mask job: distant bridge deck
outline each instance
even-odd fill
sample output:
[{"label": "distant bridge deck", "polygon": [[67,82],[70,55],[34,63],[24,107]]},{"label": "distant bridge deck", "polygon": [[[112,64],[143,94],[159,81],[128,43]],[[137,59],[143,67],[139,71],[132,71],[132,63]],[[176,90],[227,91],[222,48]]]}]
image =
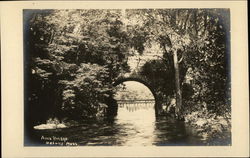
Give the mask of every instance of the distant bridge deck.
[{"label": "distant bridge deck", "polygon": [[122,108],[126,108],[129,111],[134,111],[140,109],[147,109],[151,107],[154,107],[155,101],[155,99],[145,99],[143,100],[117,100],[118,106]]},{"label": "distant bridge deck", "polygon": [[144,99],[140,100],[117,100],[117,103],[120,104],[150,104],[148,103],[152,104],[150,103],[155,103],[155,99]]}]

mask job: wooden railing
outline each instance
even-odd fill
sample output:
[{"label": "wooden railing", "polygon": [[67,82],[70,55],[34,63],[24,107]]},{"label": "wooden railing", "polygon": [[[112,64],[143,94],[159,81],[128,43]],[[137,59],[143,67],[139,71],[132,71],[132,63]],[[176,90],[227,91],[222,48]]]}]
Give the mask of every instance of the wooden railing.
[{"label": "wooden railing", "polygon": [[146,104],[150,103],[152,103],[150,104],[155,103],[155,99],[145,99],[141,100],[117,100],[117,103],[120,104]]}]

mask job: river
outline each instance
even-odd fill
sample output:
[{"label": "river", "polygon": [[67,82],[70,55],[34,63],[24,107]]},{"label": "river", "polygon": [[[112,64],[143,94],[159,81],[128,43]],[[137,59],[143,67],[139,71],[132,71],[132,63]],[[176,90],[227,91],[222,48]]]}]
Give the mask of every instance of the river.
[{"label": "river", "polygon": [[143,105],[134,105],[120,106],[118,109],[118,113],[117,117],[113,120],[105,121],[89,121],[81,124],[77,126],[66,128],[61,129],[45,130],[35,130],[35,135],[37,139],[41,144],[39,145],[80,145],[95,146],[99,145],[108,146],[172,146],[199,145],[207,145],[207,140],[194,134],[190,128],[183,121],[179,121],[162,116],[157,118],[155,116],[154,104],[145,104]]}]

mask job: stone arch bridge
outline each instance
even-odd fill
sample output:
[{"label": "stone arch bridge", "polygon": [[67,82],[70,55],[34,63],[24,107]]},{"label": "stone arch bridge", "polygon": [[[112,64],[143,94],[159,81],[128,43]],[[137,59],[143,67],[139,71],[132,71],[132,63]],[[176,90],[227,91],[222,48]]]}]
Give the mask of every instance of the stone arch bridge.
[{"label": "stone arch bridge", "polygon": [[[161,96],[160,95],[161,92],[160,92],[158,88],[154,86],[153,82],[149,79],[141,74],[141,69],[146,62],[149,61],[155,60],[159,60],[160,59],[156,56],[152,56],[146,56],[146,58],[145,60],[145,56],[135,56],[133,57],[138,59],[135,59],[128,61],[128,64],[132,64],[132,69],[130,73],[121,74],[119,78],[112,84],[115,86],[116,86],[123,83],[123,82],[130,81],[135,81],[141,83],[147,87],[150,90],[154,97],[155,101],[155,112],[156,116],[159,116],[162,112],[162,105],[163,101]],[[168,77],[172,79],[169,80],[172,80],[173,75]],[[165,66],[166,65],[162,65],[163,69]],[[168,75],[167,73],[166,75]],[[169,84],[171,84],[170,82]],[[163,84],[162,86],[164,86]]]}]

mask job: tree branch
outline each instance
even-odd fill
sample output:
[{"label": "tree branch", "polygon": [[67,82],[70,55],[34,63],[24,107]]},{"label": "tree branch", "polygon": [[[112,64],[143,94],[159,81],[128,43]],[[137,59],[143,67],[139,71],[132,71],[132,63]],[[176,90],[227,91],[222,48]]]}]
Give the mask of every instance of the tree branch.
[{"label": "tree branch", "polygon": [[177,62],[180,63],[181,63],[183,59],[184,55],[183,57],[183,53],[181,59]]}]

